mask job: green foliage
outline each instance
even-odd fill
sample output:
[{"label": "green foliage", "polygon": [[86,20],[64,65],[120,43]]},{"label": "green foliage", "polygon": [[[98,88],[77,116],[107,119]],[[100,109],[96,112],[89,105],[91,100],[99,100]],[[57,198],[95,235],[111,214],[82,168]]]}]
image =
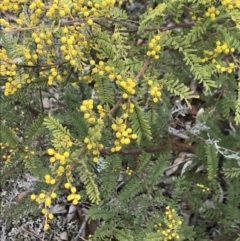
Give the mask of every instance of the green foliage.
[{"label": "green foliage", "polygon": [[83,159],[80,159],[79,162],[80,165],[77,168],[77,169],[79,172],[81,180],[84,183],[86,190],[87,195],[92,203],[100,204],[98,203],[101,201],[100,197],[100,193],[96,184],[92,176],[92,174],[89,170],[87,166],[87,165]]},{"label": "green foliage", "polygon": [[1,141],[6,142],[12,147],[15,147],[19,142],[17,137],[15,133],[8,127],[4,124],[1,123],[0,129],[0,133]]},{"label": "green foliage", "polygon": [[28,143],[32,142],[41,131],[43,122],[44,120],[44,116],[42,115],[38,115],[38,116],[34,121],[31,126],[30,126],[26,132],[26,138],[25,136],[27,143]]},{"label": "green foliage", "polygon": [[146,118],[143,111],[142,111],[140,107],[136,106],[135,105],[133,113],[131,113],[130,118],[130,120],[132,124],[133,131],[137,134],[138,138],[137,141],[139,145],[140,143],[144,137],[148,140],[150,140],[152,139],[152,135],[150,129],[150,127]]},{"label": "green foliage", "polygon": [[239,176],[240,174],[240,168],[233,168],[229,169],[224,169],[224,173],[227,178],[235,178]]},{"label": "green foliage", "polygon": [[[77,205],[77,211],[86,204],[88,225],[92,220],[99,224],[90,237],[80,237],[90,241],[150,241],[223,240],[229,233],[232,240],[237,239],[236,230],[240,229],[239,223],[240,171],[239,165],[240,157],[240,84],[239,80],[240,26],[239,3],[223,1],[174,0],[164,1],[160,0],[125,3],[121,1],[58,1],[58,7],[52,1],[39,3],[27,0],[14,5],[12,1],[3,1],[0,5],[4,10],[0,20],[0,98],[1,104],[0,139],[2,175],[2,189],[9,180],[16,180],[27,173],[35,178],[34,192],[11,209],[3,210],[2,218],[10,221],[16,217],[38,212],[40,207],[45,215],[44,229],[47,230],[51,207],[60,201],[67,205]],[[141,6],[141,11],[133,12],[136,5]],[[8,14],[15,17],[8,22]],[[66,197],[55,198],[67,192]],[[51,233],[54,228],[49,221]]]},{"label": "green foliage", "polygon": [[207,145],[206,148],[207,163],[208,177],[210,179],[212,179],[216,177],[216,175],[218,168],[218,162],[219,156],[218,158],[217,152],[215,148],[215,146],[211,145]]},{"label": "green foliage", "polygon": [[171,79],[171,76],[167,76],[166,80],[163,80],[164,86],[166,86],[167,90],[171,93],[172,93],[177,96],[179,96],[181,100],[185,100],[185,101],[189,107],[190,105],[188,99],[197,98],[199,97],[196,95],[194,95],[194,92],[189,90],[183,83],[179,84],[179,80],[175,80]]}]

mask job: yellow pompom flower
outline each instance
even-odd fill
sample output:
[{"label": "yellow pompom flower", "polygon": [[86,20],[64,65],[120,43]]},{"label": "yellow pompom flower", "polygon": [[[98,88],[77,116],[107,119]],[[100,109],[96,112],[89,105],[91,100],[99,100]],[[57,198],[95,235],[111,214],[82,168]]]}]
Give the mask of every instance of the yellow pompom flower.
[{"label": "yellow pompom flower", "polygon": [[55,153],[55,151],[51,148],[50,147],[47,151],[49,155],[54,155]]},{"label": "yellow pompom flower", "polygon": [[48,230],[49,228],[49,224],[45,223],[44,226],[44,230]]},{"label": "yellow pompom flower", "polygon": [[32,199],[30,200],[35,200],[37,196],[34,194],[32,194],[30,198]]},{"label": "yellow pompom flower", "polygon": [[65,183],[64,187],[67,189],[69,189],[71,186],[71,184],[69,183]]},{"label": "yellow pompom flower", "polygon": [[49,197],[48,196],[45,200],[45,206],[47,207],[51,205],[51,198]]}]

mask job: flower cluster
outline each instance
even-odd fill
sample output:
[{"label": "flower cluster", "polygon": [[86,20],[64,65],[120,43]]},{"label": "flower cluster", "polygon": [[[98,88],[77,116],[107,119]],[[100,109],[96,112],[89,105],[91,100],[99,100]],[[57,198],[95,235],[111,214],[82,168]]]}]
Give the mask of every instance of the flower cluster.
[{"label": "flower cluster", "polygon": [[131,170],[128,166],[125,171],[128,176],[129,174],[129,176],[133,174],[133,170]]},{"label": "flower cluster", "polygon": [[[55,149],[49,148],[48,150],[48,154],[51,156],[49,160],[50,160],[51,163],[55,163],[58,159],[59,163],[59,165],[57,171],[56,169],[57,174],[59,177],[62,176],[65,171],[66,171],[66,175],[69,175],[69,172],[67,171],[70,166],[68,165],[65,166],[66,162],[67,163],[69,155],[70,155],[68,151],[64,152],[62,155],[54,150]],[[53,179],[47,175],[47,179],[45,175],[45,179],[46,183],[54,184],[55,183],[55,179]]]},{"label": "flower cluster", "polygon": [[128,78],[125,80],[123,80],[119,81],[119,84],[122,88],[124,92],[123,92],[122,96],[125,100],[126,99],[130,96],[128,95],[132,95],[135,94],[136,81],[134,79]]},{"label": "flower cluster", "polygon": [[56,68],[51,68],[50,71],[50,73],[48,77],[48,85],[52,85],[54,80],[62,81],[63,79],[63,78],[58,72]]},{"label": "flower cluster", "polygon": [[54,185],[56,182],[56,180],[49,175],[47,175],[49,174],[45,175],[45,183]]},{"label": "flower cluster", "polygon": [[221,2],[222,6],[227,6],[228,9],[231,10],[235,8],[236,8],[240,9],[240,1],[238,0],[233,1],[231,0],[222,0]]},{"label": "flower cluster", "polygon": [[25,159],[29,159],[36,153],[33,151],[29,150],[29,147],[27,146],[25,146],[23,150],[25,153],[24,159],[25,157]]},{"label": "flower cluster", "polygon": [[113,71],[114,71],[114,67],[108,65],[104,65],[106,64],[102,61],[99,61],[99,62],[97,65],[94,60],[90,60],[90,64],[93,68],[92,69],[92,74],[96,74],[96,73],[101,76],[103,76],[106,72],[108,75],[109,79],[113,80],[115,77],[115,75]]},{"label": "flower cluster", "polygon": [[[82,0],[70,4],[58,0],[54,0],[47,6],[43,0],[19,0],[17,5],[15,0],[11,2],[7,0],[0,4],[2,10],[16,13],[16,25],[13,26],[13,30],[24,28],[27,26],[30,28],[30,37],[19,58],[28,66],[51,64],[55,67],[55,60],[59,58],[59,62],[67,62],[77,70],[83,72],[83,61],[86,57],[93,47],[97,47],[96,43],[93,43],[86,32],[86,25],[90,25],[94,24],[93,18],[100,16],[112,15],[108,10],[117,2],[114,0],[105,0],[100,3],[93,3],[91,0],[86,2]],[[31,79],[23,76],[27,73],[21,74],[21,78],[17,79],[7,75],[5,68],[5,63],[11,63],[5,60],[1,65],[2,70],[0,71],[4,77],[9,77],[5,87],[5,95],[10,95],[15,93],[18,89],[22,88],[24,84],[32,82],[35,78],[33,75]],[[79,24],[55,27],[53,24],[48,29],[39,27],[39,21],[46,21],[50,22],[69,17],[69,16],[83,19]],[[100,75],[108,74],[110,80],[114,80],[115,74],[113,73],[114,67],[108,66],[101,60],[97,65],[92,59],[91,64],[95,65],[92,72],[96,71]],[[48,84],[52,85],[54,80],[62,81],[65,78],[54,67],[51,70],[43,68],[40,75],[48,78]],[[5,31],[11,30],[12,25],[6,19],[0,18],[0,25],[3,26]],[[30,11],[28,16],[21,14],[25,5],[29,6]],[[3,47],[0,51],[0,59],[6,60],[1,56],[1,52],[6,50]],[[91,82],[90,77],[86,81]],[[52,47],[56,46],[57,50]]]},{"label": "flower cluster", "polygon": [[225,42],[221,43],[220,41],[216,41],[216,46],[213,51],[209,51],[205,50],[204,52],[205,56],[202,60],[203,63],[209,61],[210,59],[212,63],[216,64],[216,68],[221,72],[224,73],[222,72],[232,73],[235,68],[235,64],[231,62],[228,63],[228,66],[225,62],[222,64],[216,60],[217,57],[222,54],[227,54],[232,53],[236,50],[233,48],[229,47],[227,43]]},{"label": "flower cluster", "polygon": [[161,47],[159,43],[160,43],[160,39],[161,39],[160,35],[155,35],[157,36],[154,36],[151,40],[148,45],[149,49],[147,52],[147,55],[153,57],[155,58],[153,59],[159,59],[159,57],[158,53],[161,49]]},{"label": "flower cluster", "polygon": [[11,157],[12,157],[13,150],[11,148],[10,150],[8,149],[9,145],[8,143],[4,143],[0,142],[1,155],[2,155],[3,160],[5,160],[7,162],[11,161]]},{"label": "flower cluster", "polygon": [[151,80],[148,80],[148,84],[150,87],[150,88],[149,92],[153,99],[153,102],[156,103],[160,100],[161,95],[161,91],[162,87],[159,83],[155,83]]},{"label": "flower cluster", "polygon": [[94,157],[93,156],[93,161],[96,162],[98,162],[99,158],[99,157],[100,152],[98,151],[104,147],[103,144],[100,144],[96,141],[94,141],[90,140],[87,136],[84,140],[84,143],[87,144],[87,148],[88,150],[92,150],[92,153]]},{"label": "flower cluster", "polygon": [[223,73],[223,72],[232,73],[235,68],[235,64],[233,63],[228,63],[228,66],[225,62],[223,66],[222,66],[219,64],[216,65],[216,67],[219,71]]},{"label": "flower cluster", "polygon": [[189,13],[192,20],[195,21],[200,20],[200,16],[199,18],[194,12],[190,11]]},{"label": "flower cluster", "polygon": [[218,16],[220,13],[219,9],[218,11],[214,6],[211,6],[211,8],[210,6],[205,14],[205,16],[211,18],[211,20],[215,20],[216,16]]},{"label": "flower cluster", "polygon": [[80,111],[84,112],[84,118],[90,123],[95,123],[96,119],[94,115],[94,112],[92,111],[93,107],[93,100],[91,99],[87,100],[84,100],[81,106],[80,107]]},{"label": "flower cluster", "polygon": [[56,193],[52,191],[51,193],[47,193],[43,192],[38,195],[32,194],[30,198],[32,199],[30,200],[34,200],[39,204],[44,204],[44,208],[42,209],[42,213],[43,213],[45,217],[44,230],[50,229],[49,228],[48,219],[53,219],[53,214],[49,212],[49,207],[51,206],[52,200],[53,198],[54,200],[57,196],[57,194]]},{"label": "flower cluster", "polygon": [[[2,18],[0,18],[0,25],[7,27],[11,26],[10,25],[10,23],[4,19]],[[0,6],[0,8],[1,10],[2,8]],[[0,5],[1,6],[1,2]]]},{"label": "flower cluster", "polygon": [[132,134],[132,130],[131,128],[127,128],[127,126],[124,122],[124,119],[122,118],[117,118],[115,122],[116,123],[113,123],[111,127],[115,131],[115,135],[117,139],[114,143],[115,145],[115,147],[112,147],[111,150],[112,152],[119,151],[122,149],[122,145],[126,145],[130,144],[132,138],[133,139],[137,139],[137,135],[136,134]]},{"label": "flower cluster", "polygon": [[231,52],[232,54],[235,50],[234,48],[230,48],[226,42],[223,42],[222,45],[220,41],[216,41],[216,46],[214,50],[214,51],[216,54],[220,54],[222,53],[227,54]]},{"label": "flower cluster", "polygon": [[63,17],[71,13],[71,10],[67,4],[62,4],[56,0],[54,0],[52,5],[50,5],[50,7],[46,13],[46,16],[50,18],[53,18],[57,16],[58,14],[61,17]]},{"label": "flower cluster", "polygon": [[16,91],[22,87],[21,80],[20,78],[16,78],[17,70],[17,66],[13,61],[8,58],[6,51],[6,49],[0,49],[0,57],[1,61],[0,68],[0,76],[2,76],[7,77],[7,81],[5,85],[4,96],[13,95]]},{"label": "flower cluster", "polygon": [[180,239],[178,232],[179,227],[182,225],[182,222],[180,218],[177,214],[175,210],[176,209],[171,209],[168,205],[166,208],[164,221],[164,225],[163,225],[160,223],[154,225],[154,226],[157,230],[157,232],[162,234],[163,236],[163,241],[176,240]]},{"label": "flower cluster", "polygon": [[53,163],[58,160],[59,160],[60,164],[63,165],[66,163],[66,160],[69,156],[70,155],[68,151],[64,152],[62,155],[55,151],[55,150],[51,148],[50,147],[47,151],[50,156],[53,156],[50,158],[50,162]]},{"label": "flower cluster", "polygon": [[105,117],[106,113],[106,111],[104,109],[102,105],[98,105],[97,108],[98,112],[100,116],[100,118],[101,118]]},{"label": "flower cluster", "polygon": [[73,201],[72,202],[73,205],[77,205],[79,200],[81,199],[81,196],[78,194],[76,194],[77,190],[76,187],[72,186],[71,183],[67,182],[68,183],[65,183],[64,187],[67,189],[69,189],[71,193],[67,196],[67,200],[69,201]]},{"label": "flower cluster", "polygon": [[101,1],[103,2],[101,3],[104,8],[109,7],[115,6],[114,5],[116,2],[116,0],[103,0],[105,1]]},{"label": "flower cluster", "polygon": [[220,41],[216,41],[216,46],[213,51],[210,51],[204,50],[204,55],[205,53],[206,57],[202,59],[202,61],[203,63],[208,61],[210,60],[213,62],[211,63],[216,63],[216,58],[221,54],[225,54],[232,53],[236,50],[234,48],[230,48],[226,42],[221,43]]},{"label": "flower cluster", "polygon": [[11,1],[1,1],[0,5],[0,9],[3,11],[10,11],[15,13],[16,12],[19,10],[19,4],[26,2],[24,1],[26,0],[21,0],[17,2]]},{"label": "flower cluster", "polygon": [[202,192],[210,191],[210,188],[206,187],[202,184],[197,183],[196,186],[202,189]]}]

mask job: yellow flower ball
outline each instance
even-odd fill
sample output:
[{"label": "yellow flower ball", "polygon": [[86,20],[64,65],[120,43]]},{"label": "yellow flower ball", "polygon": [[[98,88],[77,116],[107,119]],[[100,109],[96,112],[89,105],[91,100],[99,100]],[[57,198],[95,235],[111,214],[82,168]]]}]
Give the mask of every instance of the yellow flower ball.
[{"label": "yellow flower ball", "polygon": [[47,207],[51,205],[51,198],[49,197],[48,196],[45,200],[45,206]]},{"label": "yellow flower ball", "polygon": [[47,209],[45,208],[43,208],[41,212],[43,213],[41,214],[46,214],[47,213]]},{"label": "yellow flower ball", "polygon": [[51,193],[51,198],[53,198],[53,199],[57,197],[57,194],[54,192]]},{"label": "yellow flower ball", "polygon": [[55,178],[54,180],[53,178],[50,182],[50,184],[54,185],[56,182]]},{"label": "yellow flower ball", "polygon": [[77,190],[76,187],[73,187],[69,190],[71,190],[71,193],[76,193]]},{"label": "yellow flower ball", "polygon": [[90,19],[87,21],[88,25],[92,25],[93,24],[93,20],[91,19]]},{"label": "yellow flower ball", "polygon": [[69,183],[65,183],[64,187],[67,189],[69,189],[71,186],[71,184]]},{"label": "yellow flower ball", "polygon": [[71,194],[67,196],[67,200],[70,201],[74,199],[74,195],[72,194]]},{"label": "yellow flower ball", "polygon": [[77,205],[78,204],[78,200],[74,199],[72,202],[73,205]]},{"label": "yellow flower ball", "polygon": [[44,193],[40,193],[39,198],[41,199],[45,198],[45,194]]},{"label": "yellow flower ball", "polygon": [[48,230],[49,228],[49,224],[45,223],[44,226],[44,230]]},{"label": "yellow flower ball", "polygon": [[36,199],[36,195],[34,194],[33,194],[30,196],[31,200],[35,200]]}]

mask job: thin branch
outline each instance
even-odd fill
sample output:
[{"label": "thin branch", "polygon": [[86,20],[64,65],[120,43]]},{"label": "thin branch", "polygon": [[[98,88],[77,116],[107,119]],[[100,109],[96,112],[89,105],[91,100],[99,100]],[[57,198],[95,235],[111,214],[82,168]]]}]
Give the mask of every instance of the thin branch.
[{"label": "thin branch", "polygon": [[81,236],[83,232],[83,231],[86,227],[87,222],[88,218],[86,217],[85,217],[79,230],[75,238],[73,239],[76,241],[79,239],[77,238],[81,238],[83,240],[87,240],[81,237]]},{"label": "thin branch", "polygon": [[148,58],[144,64],[142,68],[138,74],[136,75],[134,79],[137,80],[144,75],[145,72],[150,63],[151,59],[152,58]]},{"label": "thin branch", "polygon": [[[142,153],[142,152],[151,153],[155,153],[171,149],[174,151],[181,152],[195,153],[195,149],[194,146],[190,146],[184,143],[182,143],[172,140],[166,140],[166,144],[159,146],[148,147],[139,149],[125,149],[121,150],[118,152],[117,153],[124,155],[138,155]],[[99,151],[101,155],[108,155],[113,154],[110,150],[111,149],[101,149]],[[113,153],[115,154],[116,152]]]}]

